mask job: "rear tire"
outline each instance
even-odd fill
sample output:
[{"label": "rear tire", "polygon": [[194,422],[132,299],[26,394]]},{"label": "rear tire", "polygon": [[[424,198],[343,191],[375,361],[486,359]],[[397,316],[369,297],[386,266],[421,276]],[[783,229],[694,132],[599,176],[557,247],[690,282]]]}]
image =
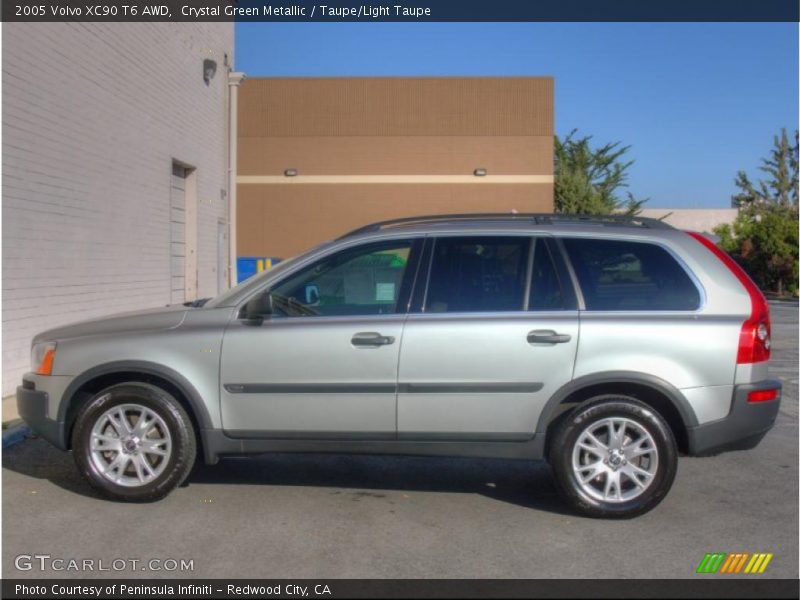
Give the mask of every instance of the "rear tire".
[{"label": "rear tire", "polygon": [[133,382],[115,385],[96,394],[79,412],[72,436],[73,455],[79,470],[91,485],[107,497],[122,501],[145,502],[161,499],[184,481],[193,467],[197,450],[195,434],[190,417],[182,406],[172,395],[160,388],[146,383]]},{"label": "rear tire", "polygon": [[663,418],[649,406],[633,398],[617,395],[605,395],[594,398],[573,410],[556,428],[550,448],[549,459],[562,495],[576,511],[586,516],[606,518],[630,518],[646,513],[662,501],[671,487],[677,471],[678,450],[673,434]]}]

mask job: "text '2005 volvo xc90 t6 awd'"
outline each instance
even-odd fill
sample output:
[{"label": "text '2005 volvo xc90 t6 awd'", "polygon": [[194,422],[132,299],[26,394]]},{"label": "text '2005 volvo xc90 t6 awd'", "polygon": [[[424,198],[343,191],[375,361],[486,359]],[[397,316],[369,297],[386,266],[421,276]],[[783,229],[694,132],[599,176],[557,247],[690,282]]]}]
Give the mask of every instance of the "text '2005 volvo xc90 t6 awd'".
[{"label": "text '2005 volvo xc90 t6 awd'", "polygon": [[580,512],[594,516],[634,516],[653,508],[668,493],[675,476],[679,452],[696,455],[754,447],[776,420],[782,384],[766,375],[771,343],[768,304],[741,268],[704,237],[640,218],[570,218],[553,215],[435,215],[369,225],[284,262],[209,301],[96,320],[43,332],[33,340],[32,369],[18,390],[19,412],[32,428],[55,445],[73,452],[78,468],[94,487],[117,500],[160,499],[187,477],[198,455],[209,464],[223,456],[270,452],[332,452],[548,459],[564,497]]}]

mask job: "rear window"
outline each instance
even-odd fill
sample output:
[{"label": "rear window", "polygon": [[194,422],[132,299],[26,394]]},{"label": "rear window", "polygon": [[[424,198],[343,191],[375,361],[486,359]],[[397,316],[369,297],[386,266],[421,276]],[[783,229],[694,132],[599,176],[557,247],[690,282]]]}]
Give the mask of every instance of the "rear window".
[{"label": "rear window", "polygon": [[671,254],[661,246],[644,242],[575,238],[565,238],[563,242],[580,284],[587,310],[609,311],[694,310],[700,306],[700,293],[686,272]]}]

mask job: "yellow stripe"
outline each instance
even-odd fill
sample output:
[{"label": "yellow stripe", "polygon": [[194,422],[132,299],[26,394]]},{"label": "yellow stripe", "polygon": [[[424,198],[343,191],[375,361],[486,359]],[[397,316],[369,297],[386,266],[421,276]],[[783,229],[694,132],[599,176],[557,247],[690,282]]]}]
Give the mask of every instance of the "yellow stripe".
[{"label": "yellow stripe", "polygon": [[762,562],[766,555],[762,553],[754,554],[755,561],[752,565],[750,571],[752,574],[756,574]]},{"label": "yellow stripe", "polygon": [[764,562],[762,563],[758,572],[763,573],[771,560],[773,556],[773,554],[771,553],[767,553],[765,557]]},{"label": "yellow stripe", "polygon": [[759,556],[758,554],[754,554],[748,564],[744,571],[744,573],[750,573],[754,564],[758,560]]},{"label": "yellow stripe", "polygon": [[734,572],[738,574],[741,570],[745,563],[745,562],[749,556],[749,553],[745,553],[741,555],[741,558],[738,563],[736,567]]},{"label": "yellow stripe", "polygon": [[293,177],[260,175],[241,175],[237,177],[237,184],[260,184],[264,185],[275,184],[395,184],[552,184],[555,178],[551,175],[488,175],[480,177],[469,175],[298,175]]}]

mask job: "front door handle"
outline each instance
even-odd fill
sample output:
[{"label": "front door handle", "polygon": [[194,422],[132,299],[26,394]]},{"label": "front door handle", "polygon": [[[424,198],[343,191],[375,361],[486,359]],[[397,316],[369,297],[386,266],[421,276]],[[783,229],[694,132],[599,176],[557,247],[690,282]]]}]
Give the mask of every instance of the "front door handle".
[{"label": "front door handle", "polygon": [[534,330],[528,333],[527,338],[528,343],[535,344],[549,344],[566,343],[571,340],[571,335],[567,334],[559,334],[552,330]]},{"label": "front door handle", "polygon": [[377,332],[361,332],[354,335],[351,340],[352,344],[357,347],[376,347],[393,344],[396,339],[392,336],[384,336]]}]

